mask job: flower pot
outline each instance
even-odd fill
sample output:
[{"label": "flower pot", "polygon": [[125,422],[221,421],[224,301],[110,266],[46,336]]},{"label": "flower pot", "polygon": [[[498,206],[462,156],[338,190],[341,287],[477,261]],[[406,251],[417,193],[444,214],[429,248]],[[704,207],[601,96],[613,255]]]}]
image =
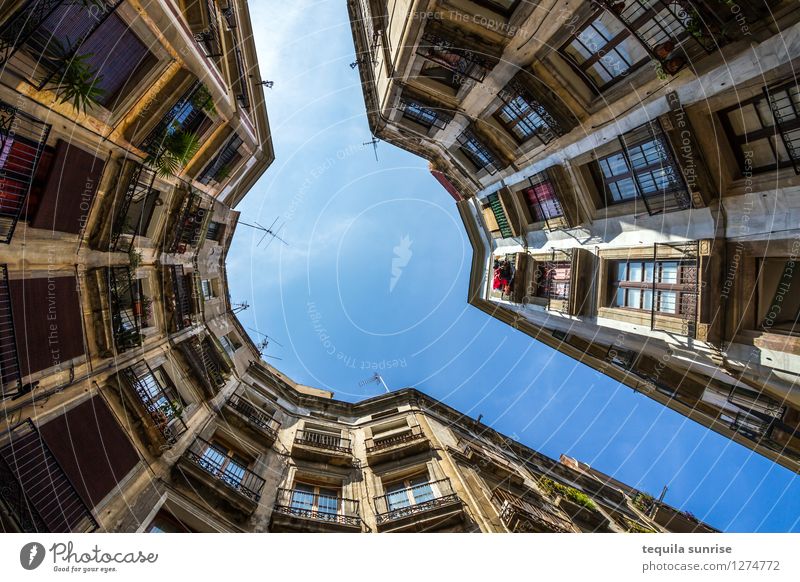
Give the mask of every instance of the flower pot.
[{"label": "flower pot", "polygon": [[683,57],[678,56],[669,59],[664,62],[664,70],[670,74],[675,74],[684,66],[686,62]]},{"label": "flower pot", "polygon": [[660,44],[655,47],[654,51],[659,60],[663,61],[668,58],[670,54],[674,49],[674,44],[670,39]]}]

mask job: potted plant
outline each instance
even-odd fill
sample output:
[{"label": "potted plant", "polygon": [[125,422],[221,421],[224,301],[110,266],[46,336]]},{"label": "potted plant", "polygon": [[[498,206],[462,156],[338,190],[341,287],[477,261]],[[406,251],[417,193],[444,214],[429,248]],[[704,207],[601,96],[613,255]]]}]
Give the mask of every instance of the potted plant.
[{"label": "potted plant", "polygon": [[197,134],[178,131],[167,136],[163,141],[157,153],[148,157],[145,162],[153,168],[160,177],[168,177],[177,175],[189,162],[195,155],[201,146]]},{"label": "potted plant", "polygon": [[674,49],[675,46],[673,40],[667,40],[660,44],[655,47],[654,51],[659,60],[663,61],[668,58],[670,54]]},{"label": "potted plant", "polygon": [[46,54],[42,56],[42,60],[50,75],[48,85],[61,103],[70,103],[76,111],[86,113],[88,108],[98,105],[105,92],[102,88],[97,86],[102,79],[89,65],[88,60],[92,55],[91,53],[75,54],[75,48],[70,43],[68,38],[65,44],[54,38],[49,42]]}]

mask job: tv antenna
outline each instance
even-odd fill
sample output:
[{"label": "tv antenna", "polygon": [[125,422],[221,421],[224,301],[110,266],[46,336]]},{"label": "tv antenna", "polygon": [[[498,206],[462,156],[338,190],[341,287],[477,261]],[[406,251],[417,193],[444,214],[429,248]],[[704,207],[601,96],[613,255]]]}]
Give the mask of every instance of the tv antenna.
[{"label": "tv antenna", "polygon": [[250,307],[249,303],[245,301],[244,301],[240,303],[235,303],[231,305],[231,310],[233,314],[237,314],[246,310]]},{"label": "tv antenna", "polygon": [[284,346],[279,342],[270,336],[261,332],[258,330],[253,328],[247,327],[247,329],[263,337],[257,345],[257,348],[260,356],[274,359],[279,360],[283,359],[278,357],[268,355],[264,353],[268,348],[271,342],[273,342],[280,347]]},{"label": "tv antenna", "polygon": [[390,389],[389,389],[381,375],[376,372],[372,377],[366,380],[362,380],[359,384],[359,388],[365,386],[369,384],[375,383],[379,385],[382,385],[386,392],[390,394]]},{"label": "tv antenna", "polygon": [[377,162],[379,161],[378,158],[377,148],[380,141],[378,138],[373,136],[373,139],[370,141],[364,142],[363,141],[362,146],[372,145],[376,161]]},{"label": "tv antenna", "polygon": [[278,235],[278,234],[285,225],[285,223],[281,224],[276,230],[273,230],[279,218],[276,218],[268,229],[256,221],[252,224],[241,221],[238,223],[264,233],[256,246],[259,247],[268,236],[271,237],[265,248],[269,248],[273,241],[277,239],[283,244],[288,246],[288,243]]}]

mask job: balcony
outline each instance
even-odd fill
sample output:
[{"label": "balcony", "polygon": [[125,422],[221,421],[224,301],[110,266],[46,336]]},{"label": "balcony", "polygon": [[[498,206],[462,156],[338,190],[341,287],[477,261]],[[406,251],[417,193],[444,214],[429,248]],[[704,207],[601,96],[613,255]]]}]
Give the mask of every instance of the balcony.
[{"label": "balcony", "polygon": [[684,243],[654,243],[654,264],[658,267],[652,279],[652,297],[650,313],[651,317],[651,330],[667,332],[693,338],[697,338],[700,286],[699,241]]},{"label": "balcony", "polygon": [[460,85],[477,82],[482,82],[494,65],[494,61],[486,58],[485,53],[462,46],[445,32],[433,31],[425,31],[417,50],[417,54],[453,73],[455,84]]},{"label": "balcony", "polygon": [[0,400],[12,395],[12,390],[16,391],[21,377],[21,370],[17,348],[15,327],[14,322],[11,296],[9,287],[7,266],[3,263],[0,267]]},{"label": "balcony", "polygon": [[26,204],[37,166],[52,127],[18,110],[9,104],[0,101],[0,175],[0,243],[10,243],[14,230]]},{"label": "balcony", "polygon": [[413,425],[403,431],[386,436],[381,436],[365,439],[367,463],[374,465],[410,456],[430,449],[430,442],[419,425]]},{"label": "balcony", "polygon": [[214,59],[222,55],[219,28],[219,23],[216,6],[214,0],[181,0],[180,3],[182,11],[196,42],[201,48],[205,56]]},{"label": "balcony", "polygon": [[243,159],[243,155],[238,151],[244,142],[236,133],[229,137],[225,144],[216,156],[209,162],[198,176],[197,181],[202,184],[207,185],[214,183],[220,185],[228,179],[240,164]]},{"label": "balcony", "polygon": [[515,466],[501,455],[477,443],[463,439],[459,439],[459,450],[454,452],[465,462],[477,468],[479,472],[484,472],[489,473],[502,481],[519,485],[523,485],[524,479]]},{"label": "balcony", "polygon": [[204,235],[208,220],[211,214],[203,205],[203,198],[198,192],[192,190],[184,198],[176,214],[177,219],[170,230],[174,233],[168,247],[170,253],[181,254],[197,249]]},{"label": "balcony", "polygon": [[185,275],[183,265],[165,265],[164,270],[167,280],[164,286],[167,310],[171,313],[169,324],[170,331],[177,332],[199,323],[198,311],[193,297],[194,279],[192,274]]},{"label": "balcony", "polygon": [[300,490],[279,488],[276,501],[274,506],[270,530],[274,532],[327,532],[356,533],[360,532],[362,523],[359,513],[359,502],[355,500],[318,494]]},{"label": "balcony", "polygon": [[198,437],[187,449],[177,463],[178,471],[188,478],[192,478],[202,486],[205,492],[215,495],[237,510],[247,515],[252,514],[258,506],[265,481],[233,458],[220,453],[210,442]]},{"label": "balcony", "polygon": [[107,269],[112,331],[114,345],[117,353],[122,353],[128,350],[142,345],[143,337],[141,331],[142,323],[141,319],[142,309],[141,292],[138,281],[128,267],[114,267]]},{"label": "balcony", "polygon": [[172,447],[186,431],[187,427],[182,418],[182,406],[174,388],[165,385],[153,371],[145,360],[143,360],[121,371],[121,375],[126,381],[130,389],[129,394],[134,398],[127,398],[139,412],[144,424],[144,429],[153,450],[157,454]]},{"label": "balcony", "polygon": [[201,339],[196,335],[178,344],[179,348],[200,382],[207,397],[213,398],[225,384],[227,380],[226,376],[231,370],[208,336]]},{"label": "balcony", "polygon": [[0,437],[0,506],[11,519],[15,528],[22,533],[80,533],[96,530],[98,525],[89,508],[83,500],[43,439],[34,423],[29,419],[12,428]]},{"label": "balcony", "polygon": [[228,421],[248,430],[268,447],[276,440],[281,424],[271,416],[240,394],[233,393],[225,404],[227,413],[225,417]]},{"label": "balcony", "polygon": [[414,531],[418,532],[431,531],[444,528],[461,522],[464,517],[464,505],[453,489],[449,479],[442,479],[391,492],[374,498],[378,531],[385,532]]},{"label": "balcony", "polygon": [[152,156],[156,156],[166,145],[168,137],[180,134],[190,134],[201,137],[214,122],[209,116],[213,111],[213,102],[207,88],[199,81],[195,81],[160,119],[146,137],[138,143],[138,147]]},{"label": "balcony", "polygon": [[500,488],[493,490],[492,500],[497,506],[501,521],[513,533],[568,533],[576,531],[570,521],[559,515],[556,508],[543,499],[537,499],[535,503],[533,497],[522,498]]},{"label": "balcony", "polygon": [[341,466],[350,466],[353,462],[353,457],[351,445],[351,441],[336,434],[312,430],[297,430],[292,449],[292,457]]},{"label": "balcony", "polygon": [[116,207],[115,218],[112,224],[110,243],[110,250],[128,253],[133,249],[136,238],[146,234],[152,212],[160,193],[153,188],[156,176],[155,172],[143,164],[135,164],[129,176],[120,175],[121,181],[126,180],[127,184],[123,198]]}]

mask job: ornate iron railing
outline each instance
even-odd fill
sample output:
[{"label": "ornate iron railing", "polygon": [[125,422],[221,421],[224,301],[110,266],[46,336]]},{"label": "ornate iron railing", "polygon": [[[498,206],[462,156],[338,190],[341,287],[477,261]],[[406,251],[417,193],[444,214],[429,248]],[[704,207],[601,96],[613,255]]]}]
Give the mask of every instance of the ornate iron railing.
[{"label": "ornate iron railing", "polygon": [[446,506],[462,504],[460,499],[453,489],[449,478],[445,479],[424,483],[375,497],[376,516],[378,525],[408,517],[422,514]]},{"label": "ornate iron railing", "polygon": [[236,65],[238,79],[237,83],[239,87],[239,91],[236,95],[236,100],[243,109],[248,110],[250,109],[250,99],[248,89],[248,77],[243,54],[239,46],[234,47],[234,58]]},{"label": "ornate iron railing", "polygon": [[[557,250],[553,249],[549,261],[544,262],[545,291],[547,299],[547,309],[564,313],[569,313],[572,299],[571,295],[572,263],[572,251],[563,249]],[[559,300],[558,309],[554,302]]]},{"label": "ornate iron railing", "polygon": [[206,166],[197,178],[198,182],[206,185],[213,181],[221,183],[230,175],[242,157],[238,150],[244,141],[235,132],[227,141],[220,151]]},{"label": "ornate iron railing", "polygon": [[227,401],[227,405],[241,414],[253,425],[276,438],[281,425],[273,417],[257,407],[242,396],[234,392]]},{"label": "ornate iron railing", "polygon": [[196,335],[180,344],[184,349],[192,364],[212,391],[215,392],[225,385],[226,381],[215,348],[209,343],[209,339],[206,337],[201,340]]},{"label": "ornate iron railing", "polygon": [[[29,0],[0,28],[0,69],[7,69],[11,58],[19,51],[26,54],[26,58],[18,60],[13,68],[39,90],[43,89],[79,51],[81,46],[103,23],[124,0],[98,0],[90,2],[80,2],[73,0]],[[83,13],[78,17],[77,12]]]},{"label": "ornate iron railing", "polygon": [[474,51],[460,46],[452,39],[442,34],[435,32],[425,32],[417,49],[417,54],[455,73],[457,82],[461,84],[467,79],[482,83],[492,66],[486,58]]},{"label": "ornate iron railing", "polygon": [[12,237],[17,223],[26,203],[36,169],[48,138],[51,126],[44,123],[8,104],[0,100],[0,243],[9,243]]},{"label": "ornate iron railing", "polygon": [[399,100],[397,109],[402,111],[404,116],[426,127],[435,127],[440,130],[446,128],[447,126],[454,117],[453,113],[441,107],[429,105],[420,100],[408,95],[402,95]]},{"label": "ornate iron railing", "polygon": [[83,500],[43,439],[31,419],[27,419],[0,436],[0,500],[20,531],[27,533],[81,533],[97,529],[98,525],[88,506]]},{"label": "ornate iron railing", "polygon": [[[668,321],[680,320],[679,334],[695,339],[697,330],[699,290],[699,241],[681,243],[655,243],[653,256],[654,266],[652,281],[651,330],[676,333],[677,330],[672,326],[665,325]],[[667,280],[661,275],[663,262],[677,262],[675,281]],[[666,300],[662,296],[666,293],[675,294],[673,309],[665,309]]]},{"label": "ornate iron railing", "polygon": [[145,360],[143,360],[130,367],[122,370],[122,374],[129,384],[140,402],[158,430],[167,446],[175,444],[181,435],[186,432],[187,427],[182,418],[182,408],[174,388],[169,388],[163,385]]},{"label": "ornate iron railing", "polygon": [[573,532],[572,523],[567,519],[558,515],[546,500],[540,499],[537,503],[533,503],[531,499],[519,497],[505,490],[498,488],[492,492],[492,500],[498,507],[501,520],[506,526],[514,532],[535,532],[543,530],[561,533]]},{"label": "ornate iron railing", "polygon": [[216,481],[233,490],[254,502],[258,502],[265,483],[263,479],[237,462],[231,457],[223,454],[209,442],[198,436],[183,454],[184,458],[203,470]]},{"label": "ornate iron railing", "polygon": [[143,339],[141,332],[141,312],[142,306],[138,281],[133,275],[128,267],[113,267],[108,269],[108,283],[112,330],[116,350],[120,353],[132,348],[141,346]]},{"label": "ornate iron railing", "polygon": [[426,439],[426,436],[419,425],[413,425],[403,432],[384,437],[370,438],[365,440],[366,450],[367,454],[378,452],[395,446]]},{"label": "ornate iron railing", "polygon": [[[110,246],[113,251],[128,252],[132,250],[136,238],[142,227],[141,222],[146,219],[144,215],[148,200],[153,196],[157,196],[158,192],[153,189],[156,173],[145,165],[137,163],[128,182],[125,193],[117,209],[111,232]],[[142,202],[141,212],[138,217],[128,216],[131,206],[134,202]]]},{"label": "ornate iron railing", "polygon": [[361,527],[361,519],[359,515],[359,501],[336,496],[323,495],[296,489],[279,488],[274,508],[276,512],[295,517],[321,522],[357,527]]},{"label": "ornate iron railing", "polygon": [[497,158],[492,151],[487,148],[481,140],[477,138],[471,129],[467,129],[457,137],[457,141],[460,147],[461,152],[465,155],[478,171],[484,170],[491,175],[495,174],[498,169],[498,165]]},{"label": "ornate iron railing", "polygon": [[205,29],[195,33],[194,38],[201,47],[205,55],[210,58],[220,57],[222,55],[218,20],[216,6],[214,0],[200,0],[206,13],[208,25]]},{"label": "ornate iron railing", "polygon": [[530,187],[526,192],[529,204],[534,205],[535,218],[543,220],[548,231],[553,231],[561,228],[564,224],[564,212],[559,198],[559,194],[556,189],[550,174],[547,169],[529,178]]},{"label": "ornate iron railing", "polygon": [[170,253],[182,254],[191,249],[197,248],[204,234],[204,228],[210,215],[210,211],[203,206],[203,197],[193,189],[184,200],[178,213],[179,217],[169,249]]},{"label": "ornate iron railing", "polygon": [[8,281],[8,274],[7,265],[3,264],[0,267],[0,400],[7,397],[11,396],[11,389],[18,387],[21,376],[21,371],[16,341],[16,333],[14,324],[13,309]]},{"label": "ornate iron railing", "polygon": [[351,441],[334,434],[310,430],[297,430],[294,441],[297,444],[334,451],[347,454],[352,454]]},{"label": "ornate iron railing", "polygon": [[530,137],[536,137],[544,146],[565,133],[561,124],[532,92],[517,80],[512,80],[507,86],[498,93],[508,111],[518,123],[526,129]]},{"label": "ornate iron railing", "polygon": [[191,289],[187,287],[187,277],[184,273],[183,265],[168,265],[167,269],[170,274],[174,297],[174,320],[177,330],[184,329],[193,325],[194,321],[192,305],[192,294]]},{"label": "ornate iron railing", "polygon": [[796,174],[800,175],[800,107],[798,107],[798,84],[794,80],[786,84],[776,87],[764,87],[763,91],[769,104],[774,120],[782,141]]}]

